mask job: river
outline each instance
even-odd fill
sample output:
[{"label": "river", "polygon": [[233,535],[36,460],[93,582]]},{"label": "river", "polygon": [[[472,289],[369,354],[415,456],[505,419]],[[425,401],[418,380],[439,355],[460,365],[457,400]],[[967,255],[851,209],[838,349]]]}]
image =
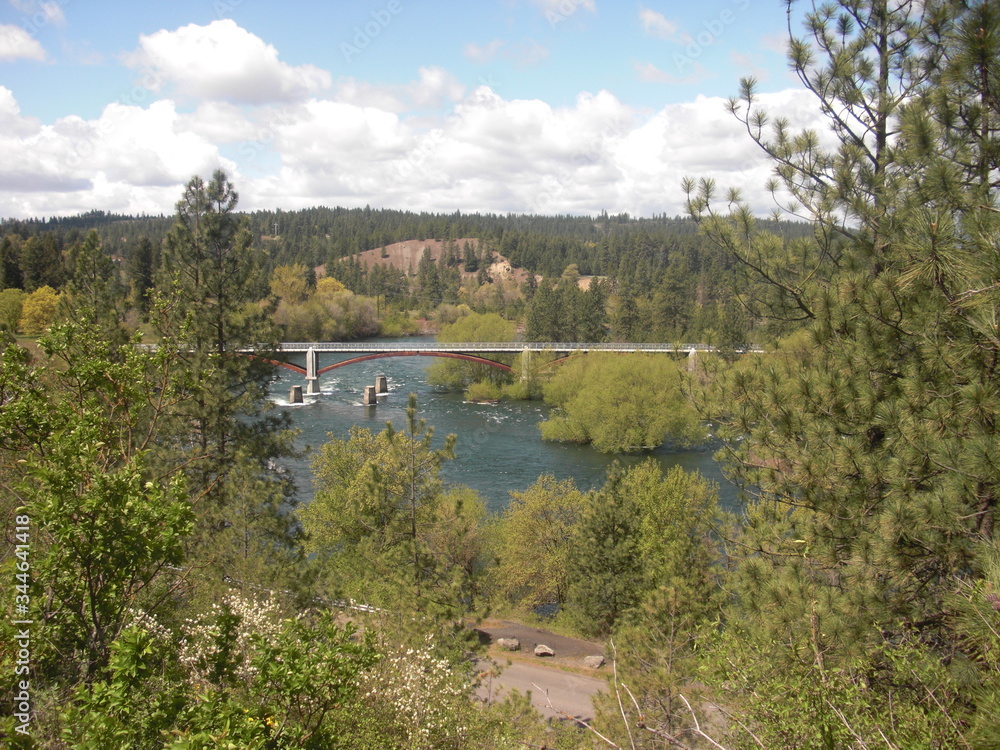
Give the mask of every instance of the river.
[{"label": "river", "polygon": [[[737,489],[724,478],[710,448],[678,451],[662,449],[639,455],[607,456],[589,447],[542,441],[537,424],[546,418],[549,409],[541,402],[503,402],[494,405],[464,402],[461,394],[443,392],[428,384],[425,371],[436,359],[428,357],[393,357],[365,362],[328,372],[320,377],[321,396],[305,397],[303,404],[289,404],[288,396],[291,385],[305,385],[304,377],[282,367],[270,393],[278,409],[289,411],[294,425],[300,432],[298,447],[308,452],[300,459],[286,460],[282,464],[293,474],[301,503],[313,498],[309,448],[317,448],[332,437],[346,438],[350,427],[356,424],[379,432],[391,420],[396,429],[403,429],[409,393],[416,393],[420,417],[434,428],[434,443],[439,446],[448,433],[457,434],[456,458],[442,466],[442,477],[448,482],[467,485],[477,491],[492,512],[499,512],[508,504],[510,490],[523,490],[545,473],[560,479],[573,478],[579,488],[586,490],[603,485],[608,469],[616,458],[624,465],[632,465],[652,456],[666,470],[675,465],[701,474],[719,485],[721,503],[730,509],[736,507]],[[390,392],[373,408],[361,404],[364,386],[374,384],[376,375],[386,375]],[[320,354],[321,367],[355,355]],[[401,340],[415,344],[433,337],[413,337]],[[290,359],[302,365],[304,357]]]}]

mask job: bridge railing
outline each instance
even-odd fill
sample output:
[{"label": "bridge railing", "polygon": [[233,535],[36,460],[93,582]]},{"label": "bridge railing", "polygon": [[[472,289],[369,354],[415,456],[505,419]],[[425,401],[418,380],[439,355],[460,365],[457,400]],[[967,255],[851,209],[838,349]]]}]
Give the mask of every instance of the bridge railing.
[{"label": "bridge railing", "polygon": [[318,352],[354,352],[441,351],[484,352],[521,352],[525,351],[540,352],[547,351],[564,352],[587,351],[628,352],[669,352],[714,351],[715,347],[705,344],[692,343],[670,344],[661,343],[569,342],[455,342],[451,343],[437,342],[368,342],[281,342],[277,350],[287,352],[304,352],[312,349]]}]

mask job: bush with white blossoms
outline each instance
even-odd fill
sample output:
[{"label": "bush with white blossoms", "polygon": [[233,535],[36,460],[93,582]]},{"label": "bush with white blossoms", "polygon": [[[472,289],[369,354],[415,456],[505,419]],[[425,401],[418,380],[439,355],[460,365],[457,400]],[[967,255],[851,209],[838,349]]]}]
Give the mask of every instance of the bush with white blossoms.
[{"label": "bush with white blossoms", "polygon": [[187,619],[181,627],[183,635],[179,645],[179,659],[193,685],[220,684],[233,678],[246,685],[253,680],[257,668],[251,663],[255,650],[254,639],[273,645],[281,629],[278,602],[272,597],[262,601],[254,597],[246,598],[236,591],[223,598],[221,604],[213,604],[210,611],[194,619]]},{"label": "bush with white blossoms", "polygon": [[469,748],[470,734],[479,723],[471,713],[477,710],[471,701],[475,683],[471,674],[462,672],[436,653],[433,641],[429,636],[424,645],[418,648],[399,648],[385,657],[376,668],[365,675],[365,699],[380,705],[393,723],[398,734],[406,738],[406,748]]}]

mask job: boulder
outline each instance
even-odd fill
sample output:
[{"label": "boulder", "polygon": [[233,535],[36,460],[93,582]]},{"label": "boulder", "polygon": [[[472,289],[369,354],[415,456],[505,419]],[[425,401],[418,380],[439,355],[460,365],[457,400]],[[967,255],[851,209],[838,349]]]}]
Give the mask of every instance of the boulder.
[{"label": "boulder", "polygon": [[584,656],[583,661],[584,665],[593,669],[599,669],[605,662],[604,657],[600,655]]},{"label": "boulder", "polygon": [[555,655],[554,650],[546,645],[542,644],[537,644],[534,649],[534,655],[541,657],[547,656],[551,657]]},{"label": "boulder", "polygon": [[498,638],[496,642],[499,647],[504,650],[513,652],[520,651],[521,647],[520,641],[515,638]]}]

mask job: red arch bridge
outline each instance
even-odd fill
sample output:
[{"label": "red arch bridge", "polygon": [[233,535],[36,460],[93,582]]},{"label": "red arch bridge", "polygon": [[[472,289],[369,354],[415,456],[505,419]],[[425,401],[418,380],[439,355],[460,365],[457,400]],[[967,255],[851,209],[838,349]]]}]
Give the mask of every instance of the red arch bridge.
[{"label": "red arch bridge", "polygon": [[[275,350],[268,350],[268,361],[304,375],[307,383],[306,395],[316,395],[320,393],[318,386],[319,377],[328,371],[365,361],[387,357],[413,356],[445,357],[474,362],[509,371],[511,367],[483,355],[508,354],[554,353],[568,356],[575,353],[602,352],[631,353],[662,353],[683,354],[693,358],[698,352],[715,352],[717,347],[701,344],[615,343],[559,342],[490,342],[454,343],[420,342],[418,346],[406,343],[360,342],[281,342]],[[305,353],[306,367],[271,358],[276,353]],[[319,362],[321,354],[357,355],[322,367]],[[253,356],[256,350],[249,348],[240,351]],[[736,350],[740,353],[761,350]]]}]

